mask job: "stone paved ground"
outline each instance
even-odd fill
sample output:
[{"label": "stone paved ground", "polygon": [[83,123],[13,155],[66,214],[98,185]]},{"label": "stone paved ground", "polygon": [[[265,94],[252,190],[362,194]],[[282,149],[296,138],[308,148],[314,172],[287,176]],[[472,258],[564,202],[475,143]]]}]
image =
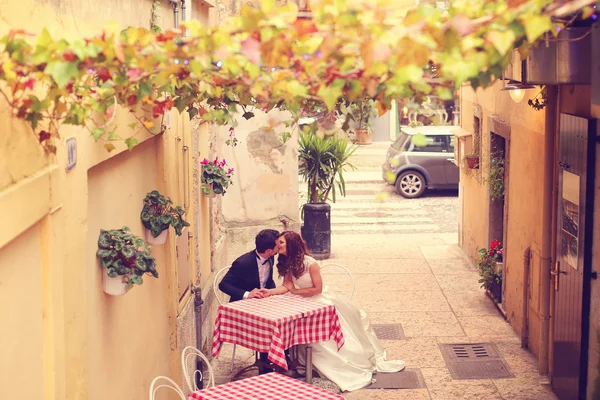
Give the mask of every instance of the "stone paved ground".
[{"label": "stone paved ground", "polygon": [[[353,301],[367,312],[373,324],[401,324],[406,340],[382,341],[390,359],[404,359],[408,368],[420,369],[427,388],[410,390],[361,390],[343,395],[349,400],[485,399],[546,400],[556,399],[546,382],[537,372],[536,361],[529,351],[521,348],[519,338],[498,312],[479,287],[476,269],[467,261],[457,244],[457,220],[458,200],[455,192],[432,194],[420,199],[406,200],[395,194],[378,177],[386,146],[360,147],[356,160],[363,169],[356,174],[347,174],[349,196],[332,206],[332,256],[329,262],[338,262],[350,269],[356,282],[356,292]],[[507,379],[454,380],[450,375],[438,346],[443,343],[475,343],[494,342],[515,377]],[[218,384],[232,379],[229,370],[232,345],[225,345],[219,360],[214,361]],[[237,349],[234,371],[252,362],[252,353],[244,349]],[[324,276],[327,283],[335,280],[336,276]],[[377,162],[378,154],[381,150],[381,161]],[[344,281],[336,283],[343,289]]]}]

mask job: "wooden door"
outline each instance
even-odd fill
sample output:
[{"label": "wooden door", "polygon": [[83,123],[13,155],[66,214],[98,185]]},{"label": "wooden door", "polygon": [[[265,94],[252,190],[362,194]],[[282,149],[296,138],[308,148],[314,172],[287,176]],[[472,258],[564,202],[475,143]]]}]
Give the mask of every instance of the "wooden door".
[{"label": "wooden door", "polygon": [[[589,281],[591,273],[591,236],[593,209],[593,193],[595,134],[595,121],[566,114],[561,114],[559,136],[559,177],[557,209],[557,252],[555,266],[553,272],[555,295],[555,306],[553,318],[554,335],[553,340],[553,363],[552,386],[554,391],[561,400],[584,399],[587,370],[587,347],[589,325]],[[590,209],[586,211],[586,205],[590,205]]]}]

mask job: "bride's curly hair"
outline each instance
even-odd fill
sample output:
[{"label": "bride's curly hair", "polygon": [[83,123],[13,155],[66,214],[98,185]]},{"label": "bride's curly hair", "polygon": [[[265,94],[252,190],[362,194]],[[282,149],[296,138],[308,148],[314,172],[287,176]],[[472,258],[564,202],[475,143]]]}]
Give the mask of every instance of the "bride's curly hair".
[{"label": "bride's curly hair", "polygon": [[289,271],[295,278],[299,278],[304,272],[304,256],[310,254],[302,237],[297,233],[293,231],[286,231],[281,234],[285,239],[286,243],[286,255],[279,254],[278,258],[277,269],[280,277],[284,277]]}]

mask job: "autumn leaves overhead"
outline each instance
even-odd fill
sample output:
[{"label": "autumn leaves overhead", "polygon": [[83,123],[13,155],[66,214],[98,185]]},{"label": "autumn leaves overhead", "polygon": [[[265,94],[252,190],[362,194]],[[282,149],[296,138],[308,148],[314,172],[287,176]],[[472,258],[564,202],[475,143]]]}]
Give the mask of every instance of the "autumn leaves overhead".
[{"label": "autumn leaves overhead", "polygon": [[[161,118],[172,106],[195,117],[221,124],[235,124],[235,118],[254,109],[265,111],[282,106],[294,113],[305,100],[322,101],[332,109],[341,97],[350,101],[367,97],[376,99],[380,113],[390,108],[391,100],[434,93],[443,98],[451,98],[455,88],[467,81],[475,85],[486,85],[500,77],[509,52],[517,46],[524,51],[547,32],[557,32],[551,15],[570,15],[577,10],[582,18],[593,15],[592,1],[574,1],[565,5],[543,0],[523,0],[495,1],[455,0],[448,11],[422,6],[408,12],[398,9],[392,0],[311,0],[312,19],[296,19],[297,9],[293,3],[276,9],[274,0],[264,0],[260,8],[242,8],[240,15],[214,28],[204,28],[196,21],[186,21],[180,29],[157,34],[142,28],[108,27],[96,37],[68,41],[53,38],[45,31],[34,37],[22,31],[12,31],[0,40],[0,93],[14,116],[27,121],[47,150],[55,151],[54,142],[64,124],[83,126],[110,150],[115,147],[110,142],[124,140],[131,149],[137,142],[136,133],[144,130],[157,134],[164,129]],[[116,102],[132,114],[134,121],[129,127],[117,126],[112,120]],[[425,78],[431,60],[437,65],[438,83],[433,87]]]}]

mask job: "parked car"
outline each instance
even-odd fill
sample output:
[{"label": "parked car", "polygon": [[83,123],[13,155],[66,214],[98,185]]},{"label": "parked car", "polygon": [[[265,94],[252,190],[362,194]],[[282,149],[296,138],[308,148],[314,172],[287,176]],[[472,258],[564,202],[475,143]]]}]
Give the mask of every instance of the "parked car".
[{"label": "parked car", "polygon": [[420,126],[418,127],[402,127],[400,133],[388,150],[385,162],[382,167],[383,179],[389,184],[394,184],[398,193],[407,198],[416,198],[422,196],[426,189],[458,189],[459,175],[459,169],[454,160],[454,136],[451,132],[456,126]]}]

